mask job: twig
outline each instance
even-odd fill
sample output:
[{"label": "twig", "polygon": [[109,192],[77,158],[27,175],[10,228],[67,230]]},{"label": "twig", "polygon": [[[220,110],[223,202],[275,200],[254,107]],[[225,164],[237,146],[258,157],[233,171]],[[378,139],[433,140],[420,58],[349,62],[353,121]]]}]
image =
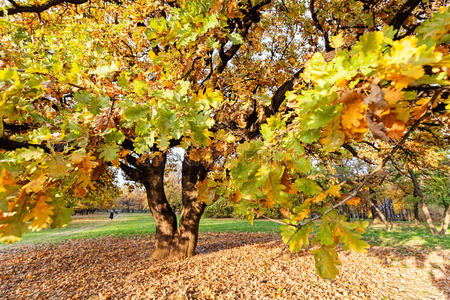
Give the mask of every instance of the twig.
[{"label": "twig", "polygon": [[105,126],[101,132],[102,133],[108,128],[110,121],[110,119],[112,114],[112,110],[113,111],[116,100],[117,99],[113,98],[112,101],[110,109],[108,113],[107,121],[105,125]]}]

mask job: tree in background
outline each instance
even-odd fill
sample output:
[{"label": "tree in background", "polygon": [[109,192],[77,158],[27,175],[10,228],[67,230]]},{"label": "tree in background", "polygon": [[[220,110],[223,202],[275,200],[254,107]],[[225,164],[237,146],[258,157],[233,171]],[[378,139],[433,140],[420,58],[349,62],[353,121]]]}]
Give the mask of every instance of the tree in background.
[{"label": "tree in background", "polygon": [[[206,205],[219,201],[230,201],[251,220],[271,209],[278,208],[285,217],[281,236],[292,251],[298,251],[312,243],[319,246],[314,252],[318,274],[327,278],[335,278],[339,262],[336,246],[364,252],[368,245],[360,238],[368,223],[350,222],[337,212],[340,206],[359,199],[358,194],[388,163],[411,162],[406,147],[430,147],[436,139],[444,140],[448,129],[448,12],[443,1],[272,1],[268,0],[122,1],[76,1],[11,3],[1,13],[0,111],[2,119],[0,131],[0,233],[2,241],[14,241],[25,231],[60,226],[70,221],[64,191],[73,190],[80,197],[85,197],[92,181],[109,166],[121,168],[131,180],[145,186],[148,204],[156,223],[155,247],[151,257],[190,256],[195,253],[200,218]],[[164,191],[164,177],[169,149],[177,146],[186,149],[181,169],[182,207],[179,224]],[[333,163],[352,156],[369,163],[352,181],[344,182],[325,176],[333,171]],[[376,153],[371,161],[364,152]]]},{"label": "tree in background", "polygon": [[450,203],[450,171],[448,159],[436,169],[431,171],[424,174],[424,196],[427,202],[444,208],[441,225],[440,234],[442,236],[444,236],[448,228],[450,220],[449,211],[448,211]]},{"label": "tree in background", "polygon": [[145,191],[142,187],[125,185],[121,191],[121,195],[118,199],[116,206],[116,208],[120,209],[122,212],[126,212],[130,213],[131,212],[147,210],[148,208],[147,199]]},{"label": "tree in background", "polygon": [[78,197],[75,191],[69,189],[63,197],[67,199],[68,207],[73,209],[75,213],[92,213],[98,210],[107,210],[115,208],[120,194],[120,190],[115,181],[115,174],[110,168],[106,168],[104,173],[100,174],[97,179],[92,181],[92,184],[88,186],[86,195]]}]

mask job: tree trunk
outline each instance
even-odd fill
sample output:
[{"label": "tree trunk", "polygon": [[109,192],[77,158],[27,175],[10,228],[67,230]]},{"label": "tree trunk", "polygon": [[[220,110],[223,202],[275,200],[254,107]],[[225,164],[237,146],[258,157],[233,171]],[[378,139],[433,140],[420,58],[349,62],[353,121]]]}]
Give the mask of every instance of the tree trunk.
[{"label": "tree trunk", "polygon": [[450,214],[448,209],[449,207],[448,203],[447,205],[443,206],[445,207],[443,216],[442,221],[441,229],[440,232],[440,236],[445,236],[446,232],[447,231],[450,220]]},{"label": "tree trunk", "polygon": [[414,173],[411,169],[408,169],[408,172],[412,181],[414,186],[414,190],[418,197],[419,197],[426,220],[428,226],[432,234],[432,235],[436,235],[437,231],[434,225],[429,211],[427,206],[425,202],[424,196]]},{"label": "tree trunk", "polygon": [[168,202],[164,191],[164,187],[163,183],[164,179],[164,171],[166,159],[165,154],[162,157],[153,159],[151,163],[145,165],[140,168],[141,172],[141,181],[144,185],[146,189],[148,205],[150,209],[156,225],[155,244],[151,257],[157,259],[163,258],[170,255],[173,241],[177,226],[177,222],[175,213],[172,210]]},{"label": "tree trunk", "polygon": [[130,178],[143,184],[146,189],[148,206],[154,218],[156,227],[155,244],[151,257],[157,259],[161,259],[167,257],[188,257],[194,255],[198,237],[198,232],[200,219],[206,206],[202,201],[198,200],[198,192],[196,186],[197,182],[203,180],[206,176],[206,170],[201,164],[190,161],[187,153],[182,165],[182,202],[183,206],[180,218],[180,223],[177,230],[177,220],[176,215],[167,200],[164,189],[164,172],[166,161],[166,156],[164,155],[155,158],[148,162],[131,166],[121,163],[121,167]]},{"label": "tree trunk", "polygon": [[198,199],[198,191],[196,187],[197,182],[205,179],[206,171],[204,167],[199,163],[190,160],[188,153],[186,153],[182,167],[182,204],[183,206],[180,217],[180,224],[176,236],[176,245],[174,245],[174,255],[180,257],[189,257],[195,255],[195,249],[197,244],[200,219],[204,211],[206,204]]},{"label": "tree trunk", "polygon": [[[375,203],[370,199],[370,194],[369,197],[367,199],[370,204],[371,204],[371,208],[374,220],[374,224],[376,220],[381,220],[386,227],[387,230],[389,230],[389,225],[386,219],[386,218],[380,209],[378,208],[376,200],[375,201],[374,199]],[[377,214],[379,217],[379,219],[375,218]],[[376,211],[376,214],[375,213]]]},{"label": "tree trunk", "polygon": [[420,224],[419,213],[419,204],[417,201],[414,205],[414,217],[415,225],[419,225]]}]

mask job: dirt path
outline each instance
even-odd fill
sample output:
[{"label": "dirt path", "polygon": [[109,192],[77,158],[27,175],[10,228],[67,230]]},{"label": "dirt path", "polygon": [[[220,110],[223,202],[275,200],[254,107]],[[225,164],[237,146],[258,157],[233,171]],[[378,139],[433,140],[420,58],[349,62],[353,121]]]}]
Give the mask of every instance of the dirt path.
[{"label": "dirt path", "polygon": [[429,252],[416,248],[399,251],[387,248],[372,248],[368,254],[356,254],[342,251],[338,254],[342,262],[341,273],[335,281],[322,280],[316,274],[312,256],[306,252],[294,255],[284,255],[278,258],[282,245],[277,235],[246,233],[209,233],[201,235],[198,248],[199,254],[193,258],[181,260],[154,261],[148,257],[153,244],[151,237],[107,238],[71,241],[53,245],[25,247],[0,251],[0,299],[59,299],[63,298],[116,299],[325,299],[445,299],[450,296],[450,270],[448,250]]}]

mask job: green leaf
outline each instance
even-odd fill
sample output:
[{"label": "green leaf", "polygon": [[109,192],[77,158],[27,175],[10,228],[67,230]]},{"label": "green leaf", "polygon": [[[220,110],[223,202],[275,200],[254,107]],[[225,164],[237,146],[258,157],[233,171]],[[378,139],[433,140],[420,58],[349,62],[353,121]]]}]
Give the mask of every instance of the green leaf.
[{"label": "green leaf", "polygon": [[273,136],[273,132],[271,128],[266,124],[263,124],[261,127],[261,133],[265,141],[267,142],[271,140]]},{"label": "green leaf", "polygon": [[309,160],[305,157],[300,158],[300,159],[293,161],[295,168],[296,171],[303,173],[308,173],[311,169],[311,164]]},{"label": "green leaf", "polygon": [[310,144],[318,140],[320,136],[320,129],[318,128],[319,129],[305,130],[299,132],[298,137],[301,141],[307,144]]},{"label": "green leaf", "polygon": [[432,17],[421,24],[415,31],[419,40],[419,45],[424,43],[428,45],[446,43],[450,41],[450,31],[448,26],[450,18],[450,10],[447,8],[442,11],[435,13]]},{"label": "green leaf", "polygon": [[330,106],[322,107],[309,114],[308,115],[301,123],[302,127],[305,129],[309,130],[321,128],[327,124],[337,116],[341,110],[339,106],[331,105]]},{"label": "green leaf", "polygon": [[343,244],[343,250],[349,250],[360,252],[367,252],[367,248],[371,247],[369,244],[361,239],[361,235],[352,231],[355,226],[345,221],[342,221],[335,224],[333,235],[340,240],[338,241]]},{"label": "green leaf", "polygon": [[147,114],[148,110],[145,108],[141,106],[129,106],[131,107],[127,107],[124,112],[124,116],[127,120],[132,121],[136,121],[142,118]]},{"label": "green leaf", "polygon": [[342,264],[339,260],[338,255],[334,248],[327,246],[323,246],[313,252],[314,254],[316,270],[320,276],[326,279],[333,279],[337,276],[339,272],[336,266]]},{"label": "green leaf", "polygon": [[333,234],[329,225],[325,220],[322,220],[322,222],[319,228],[319,230],[317,234],[316,233],[316,237],[320,244],[330,246],[334,244],[334,241]]},{"label": "green leaf", "polygon": [[240,45],[244,43],[244,41],[241,35],[237,33],[232,33],[227,35],[228,39],[235,45]]},{"label": "green leaf", "polygon": [[124,141],[125,137],[125,135],[120,131],[119,131],[115,128],[109,128],[104,132],[103,136],[106,143],[111,144],[115,143],[120,144]]},{"label": "green leaf", "polygon": [[290,251],[294,253],[299,251],[304,247],[309,247],[309,235],[313,230],[313,225],[309,224],[301,227],[298,231],[296,227],[288,225],[283,225],[279,228],[281,228],[281,234],[283,242],[289,246]]},{"label": "green leaf", "polygon": [[133,88],[135,92],[138,96],[144,96],[147,92],[147,83],[144,81],[140,79],[135,79],[132,84]]},{"label": "green leaf", "polygon": [[307,195],[308,195],[312,196],[317,194],[322,190],[318,184],[314,181],[310,179],[306,178],[303,177],[296,180],[295,183],[299,191],[301,191]]},{"label": "green leaf", "polygon": [[90,93],[86,91],[81,91],[73,94],[75,95],[73,96],[75,101],[83,104],[87,106],[91,101],[93,97],[94,96]]},{"label": "green leaf", "polygon": [[129,89],[129,78],[127,73],[125,72],[121,72],[117,80],[117,84],[125,90],[128,91]]},{"label": "green leaf", "polygon": [[116,144],[111,144],[113,145],[108,144],[104,144],[99,147],[100,155],[98,156],[108,162],[115,160],[118,156],[119,152],[119,146]]}]

